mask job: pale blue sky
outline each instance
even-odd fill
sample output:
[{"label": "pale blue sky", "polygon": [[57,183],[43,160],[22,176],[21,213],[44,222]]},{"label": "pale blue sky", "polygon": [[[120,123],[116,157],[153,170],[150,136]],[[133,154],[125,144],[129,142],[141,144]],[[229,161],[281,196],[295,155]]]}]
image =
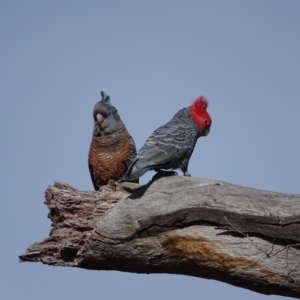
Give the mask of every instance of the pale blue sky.
[{"label": "pale blue sky", "polygon": [[[204,95],[210,100],[209,109],[213,122],[210,135],[199,140],[190,162],[189,172],[195,177],[205,177],[257,188],[287,193],[299,193],[300,147],[299,133],[300,123],[300,1],[255,0],[249,1],[183,1],[176,0],[154,1],[10,1],[0,2],[1,99],[2,115],[0,123],[2,141],[0,150],[1,182],[1,239],[0,298],[12,300],[27,299],[173,299],[274,299],[280,299],[275,296],[269,297],[214,281],[175,275],[140,275],[116,272],[99,272],[18,262],[18,255],[23,254],[28,246],[47,237],[50,229],[47,207],[43,204],[45,189],[56,181],[64,181],[82,190],[93,190],[87,166],[87,156],[93,128],[92,110],[94,105],[100,98],[100,89],[109,94],[139,149],[152,131],[169,120],[178,110],[189,105],[197,96]],[[140,179],[144,184],[153,176],[150,171]]]}]

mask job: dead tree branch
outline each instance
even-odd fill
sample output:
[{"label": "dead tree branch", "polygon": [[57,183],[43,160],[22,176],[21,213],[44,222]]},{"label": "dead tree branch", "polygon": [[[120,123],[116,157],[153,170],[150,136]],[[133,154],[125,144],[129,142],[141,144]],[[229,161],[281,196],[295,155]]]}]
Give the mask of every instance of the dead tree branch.
[{"label": "dead tree branch", "polygon": [[56,183],[46,190],[46,204],[50,211],[48,217],[53,221],[50,236],[41,243],[36,243],[28,248],[25,254],[20,256],[21,261],[41,262],[51,265],[68,266],[99,270],[115,270],[140,273],[167,273],[188,275],[217,280],[265,294],[272,294],[300,298],[300,196],[253,189],[211,180],[174,176],[159,179],[144,186],[132,183],[118,184],[115,192],[107,186],[96,192],[84,192],[62,183]]}]

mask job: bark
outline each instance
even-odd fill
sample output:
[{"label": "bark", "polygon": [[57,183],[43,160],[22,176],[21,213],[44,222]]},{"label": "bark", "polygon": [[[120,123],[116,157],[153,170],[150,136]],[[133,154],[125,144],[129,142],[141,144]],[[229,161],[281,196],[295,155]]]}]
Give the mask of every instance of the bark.
[{"label": "bark", "polygon": [[56,183],[46,190],[46,204],[50,211],[48,217],[53,221],[50,236],[41,243],[36,243],[28,248],[25,254],[20,256],[20,261],[42,262],[49,265],[68,266],[98,270],[115,270],[140,273],[161,273],[182,274],[217,280],[265,294],[272,294],[300,298],[300,195],[284,194],[248,188],[212,180],[186,177],[173,176],[161,178],[143,186],[132,183],[117,184],[116,191],[109,186],[102,187],[100,191],[80,191],[64,183]]}]

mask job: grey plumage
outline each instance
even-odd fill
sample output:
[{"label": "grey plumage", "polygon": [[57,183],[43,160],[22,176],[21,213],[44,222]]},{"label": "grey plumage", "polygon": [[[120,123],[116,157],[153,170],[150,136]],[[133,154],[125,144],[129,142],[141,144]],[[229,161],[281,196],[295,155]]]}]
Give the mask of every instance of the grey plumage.
[{"label": "grey plumage", "polygon": [[128,167],[132,162],[136,154],[136,150],[133,138],[130,135],[120,117],[117,110],[110,102],[110,97],[103,92],[101,92],[102,99],[95,104],[93,112],[94,124],[93,134],[89,152],[88,163],[91,177],[95,190],[99,190],[100,187],[107,184],[111,180],[118,180],[123,177]]},{"label": "grey plumage", "polygon": [[201,131],[192,119],[190,108],[183,108],[175,114],[173,118],[169,122],[155,130],[146,141],[143,147],[139,150],[137,155],[127,170],[125,178],[128,180],[132,181],[137,179],[149,170],[153,170],[158,171],[162,169],[168,170],[169,169],[175,169],[180,168],[185,176],[189,176],[188,171],[188,164],[197,140],[201,136]]}]

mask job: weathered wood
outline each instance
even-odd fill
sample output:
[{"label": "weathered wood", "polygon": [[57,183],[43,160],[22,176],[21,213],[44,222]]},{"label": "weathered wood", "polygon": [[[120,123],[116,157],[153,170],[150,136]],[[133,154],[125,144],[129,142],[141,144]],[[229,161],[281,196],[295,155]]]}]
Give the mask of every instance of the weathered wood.
[{"label": "weathered wood", "polygon": [[173,176],[159,179],[144,186],[132,183],[118,184],[115,192],[108,185],[97,192],[82,192],[66,184],[56,183],[47,189],[45,202],[50,211],[49,216],[53,223],[49,238],[28,248],[25,254],[20,256],[20,261],[38,261],[52,265],[69,266],[99,270],[116,270],[141,273],[163,273],[182,274],[218,280],[265,294],[273,294],[300,298],[300,196],[253,189],[206,179]]}]

